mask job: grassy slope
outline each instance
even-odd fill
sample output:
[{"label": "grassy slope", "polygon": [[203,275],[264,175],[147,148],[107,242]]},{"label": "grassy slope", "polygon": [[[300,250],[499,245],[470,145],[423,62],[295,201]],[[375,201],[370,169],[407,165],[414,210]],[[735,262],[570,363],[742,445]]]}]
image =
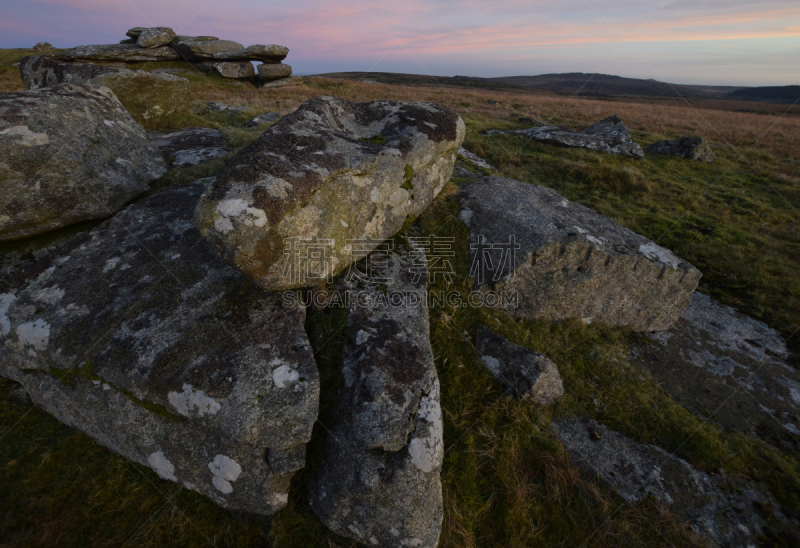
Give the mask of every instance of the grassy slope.
[{"label": "grassy slope", "polygon": [[[261,133],[243,128],[248,116],[271,110],[290,111],[305,100],[325,93],[355,100],[396,99],[437,101],[458,110],[469,126],[466,146],[514,178],[545,184],[664,244],[699,266],[705,275],[701,288],[789,333],[797,328],[800,290],[798,216],[800,173],[800,120],[742,113],[604,102],[472,89],[389,86],[328,79],[309,79],[302,85],[263,90],[193,76],[194,110],[162,123],[164,128],[191,125],[218,127],[239,147]],[[493,312],[444,306],[431,309],[432,343],[442,386],[446,447],[443,486],[446,507],[442,546],[504,546],[573,545],[588,538],[587,545],[692,545],[698,540],[648,501],[631,508],[595,479],[579,474],[548,429],[553,416],[592,416],[640,441],[659,444],[704,469],[757,478],[787,505],[800,511],[800,464],[797,458],[751,438],[724,432],[692,415],[668,398],[649,376],[628,364],[624,357],[637,336],[629,331],[579,323],[515,322]],[[323,432],[315,428],[306,469],[295,478],[288,508],[271,519],[244,517],[220,509],[202,497],[159,479],[149,469],[129,463],[34,407],[7,397],[11,383],[0,380],[0,537],[14,545],[207,545],[350,546],[348,542],[330,536],[309,509],[303,492],[322,454]],[[533,143],[517,137],[480,135],[486,128],[517,128],[516,117],[529,114],[550,122],[582,127],[615,112],[631,126],[635,139],[645,145],[660,138],[699,133],[726,146],[716,146],[720,161],[709,166],[668,158],[647,158],[640,162]],[[565,379],[566,395],[557,405],[537,408],[504,399],[472,351],[469,334],[482,321],[517,342],[552,357]],[[343,314],[335,310],[310,315],[308,323],[322,377],[322,420],[328,418],[340,378]],[[411,228],[419,233],[457,237],[455,289],[468,290],[466,234],[452,197],[460,181],[455,180]],[[221,161],[203,167],[173,170],[154,186],[181,184],[219,169]],[[201,108],[207,99],[251,106],[249,113],[235,117],[209,113]],[[11,71],[0,71],[2,89],[15,89]]]}]

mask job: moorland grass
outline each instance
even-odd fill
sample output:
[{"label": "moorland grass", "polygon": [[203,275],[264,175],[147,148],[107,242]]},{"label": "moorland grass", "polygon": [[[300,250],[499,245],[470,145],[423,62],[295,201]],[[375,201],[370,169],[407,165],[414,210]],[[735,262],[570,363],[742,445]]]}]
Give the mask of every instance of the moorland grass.
[{"label": "moorland grass", "polygon": [[[307,77],[297,85],[262,90],[191,74],[193,108],[153,126],[163,130],[194,125],[221,129],[237,149],[256,138],[267,126],[252,131],[243,127],[247,120],[266,111],[290,112],[306,99],[328,94],[358,101],[384,99],[436,101],[456,109],[468,124],[466,147],[482,156],[508,176],[553,188],[676,251],[704,271],[701,289],[789,334],[797,327],[800,289],[797,206],[800,196],[800,119],[679,107],[574,99],[529,93],[373,84]],[[641,338],[630,330],[575,322],[515,321],[495,311],[442,305],[431,308],[431,340],[442,390],[446,454],[442,473],[445,514],[442,547],[575,545],[600,546],[704,545],[703,541],[649,499],[633,506],[570,462],[550,427],[553,419],[574,416],[592,417],[641,442],[656,444],[707,471],[760,480],[785,506],[800,512],[800,467],[797,454],[784,452],[752,437],[723,431],[680,407],[644,372],[627,362],[628,349]],[[204,497],[159,479],[150,469],[128,462],[32,405],[19,402],[9,395],[13,383],[0,379],[0,537],[10,545],[49,546],[121,545],[136,546],[352,546],[350,542],[330,534],[309,509],[305,491],[324,453],[325,423],[331,421],[341,368],[345,314],[339,309],[309,311],[307,326],[321,375],[321,413],[308,448],[308,466],[293,479],[289,506],[271,519],[242,516],[221,509]],[[480,133],[487,129],[519,129],[518,116],[533,116],[551,122],[580,128],[611,114],[620,115],[643,146],[661,138],[698,133],[712,138],[719,161],[709,165],[651,156],[639,162],[583,150],[534,143],[521,137]],[[566,394],[556,405],[536,407],[504,397],[473,351],[470,334],[482,322],[519,344],[546,354],[558,364]],[[468,291],[468,235],[452,196],[463,181],[454,178],[430,208],[406,228],[418,234],[455,237],[455,277],[448,288],[440,277],[435,288]],[[219,172],[224,158],[203,166],[171,169],[153,189],[182,184]],[[7,66],[23,55],[0,50],[0,90],[18,89],[21,82]],[[248,106],[248,112],[234,116],[206,111],[206,100]]]}]

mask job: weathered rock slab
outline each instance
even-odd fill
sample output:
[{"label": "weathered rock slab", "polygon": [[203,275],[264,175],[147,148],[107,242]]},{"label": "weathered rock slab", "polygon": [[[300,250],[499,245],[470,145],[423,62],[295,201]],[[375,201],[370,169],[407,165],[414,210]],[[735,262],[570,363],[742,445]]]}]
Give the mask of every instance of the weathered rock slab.
[{"label": "weathered rock slab", "polygon": [[277,112],[269,112],[258,116],[246,124],[246,127],[251,128],[255,128],[265,124],[277,121],[281,116],[281,114]]},{"label": "weathered rock slab", "polygon": [[5,241],[35,235],[78,222],[108,217],[123,207],[127,202],[147,190],[149,183],[162,175],[166,170],[163,158],[144,132],[109,89],[98,86],[60,85],[33,91],[4,93],[0,97],[0,230],[0,240]]},{"label": "weathered rock slab", "polygon": [[692,160],[707,162],[714,162],[715,155],[706,139],[699,137],[682,137],[674,140],[661,140],[647,147],[644,151],[650,154],[660,154],[677,156]]},{"label": "weathered rock slab", "polygon": [[122,62],[168,61],[181,60],[181,56],[170,46],[164,46],[149,48],[143,48],[135,44],[111,44],[109,45],[97,45],[81,46],[68,50],[51,54],[53,58],[66,61],[77,61],[90,62],[99,61]]},{"label": "weathered rock slab", "polygon": [[[344,270],[354,259],[347,240],[372,238],[363,251],[369,252],[382,241],[394,235],[408,219],[424,210],[449,180],[457,151],[466,130],[463,122],[454,112],[434,104],[385,101],[357,104],[331,97],[322,97],[308,102],[270,127],[260,138],[240,151],[228,163],[198,206],[196,217],[199,227],[218,253],[266,288],[294,288],[314,285]],[[305,250],[324,247],[324,261],[303,261]]]},{"label": "weathered rock slab", "polygon": [[662,333],[648,335],[648,344],[639,344],[632,351],[631,362],[645,368],[673,399],[688,409],[727,429],[754,436],[780,447],[796,448],[800,442],[800,375],[788,362],[789,353],[781,335],[762,322],[745,316],[701,293],[695,293],[689,307],[674,327]]},{"label": "weathered rock slab", "polygon": [[276,45],[254,45],[238,50],[221,52],[214,55],[215,59],[227,61],[260,61],[268,63],[278,63],[285,59],[289,52],[287,47]]},{"label": "weathered rock slab", "polygon": [[687,307],[701,276],[697,269],[668,250],[584,206],[568,201],[551,189],[500,177],[486,177],[466,187],[461,194],[462,218],[470,228],[472,245],[472,274],[477,287],[518,295],[518,305],[506,308],[506,312],[515,317],[540,318],[556,321],[574,318],[613,325],[627,325],[638,331],[662,331],[672,327]]},{"label": "weathered rock slab", "polygon": [[[443,514],[440,472],[444,454],[438,380],[429,339],[429,321],[425,298],[428,276],[411,270],[411,257],[386,252],[380,260],[385,266],[376,270],[377,276],[387,281],[384,294],[378,282],[343,283],[342,289],[360,292],[368,306],[351,305],[346,329],[349,341],[344,350],[344,385],[340,391],[335,423],[328,425],[326,456],[309,491],[309,504],[323,522],[334,532],[369,546],[399,547],[404,546],[437,547]],[[386,297],[403,294],[404,302],[395,307]]]},{"label": "weathered rock slab", "polygon": [[247,110],[247,107],[243,107],[235,106],[217,102],[207,102],[206,106],[208,110],[214,112],[218,112],[236,115]]},{"label": "weathered rock slab", "polygon": [[273,64],[272,63],[268,64],[264,63],[257,66],[258,78],[262,81],[269,82],[290,77],[292,73],[292,67],[289,65],[281,63]]},{"label": "weathered rock slab", "polygon": [[[572,459],[600,477],[631,504],[652,495],[659,504],[717,545],[746,548],[759,545],[759,539],[765,536],[768,529],[777,528],[781,533],[795,530],[798,524],[782,513],[779,505],[768,495],[741,480],[722,476],[711,476],[656,446],[639,444],[597,422],[584,419],[567,419],[554,422],[554,429]],[[775,510],[775,519],[768,522],[760,508],[771,507]]]},{"label": "weathered rock slab", "polygon": [[523,134],[535,140],[570,147],[580,147],[616,155],[642,159],[644,155],[640,145],[632,141],[628,130],[624,123],[615,115],[596,123],[582,131],[576,131],[565,127],[547,126],[549,125],[534,127],[524,131]]},{"label": "weathered rock slab", "polygon": [[168,27],[152,27],[142,31],[137,38],[137,45],[144,48],[151,48],[164,46],[172,42],[176,37],[175,31]]},{"label": "weathered rock slab", "polygon": [[190,41],[177,41],[172,45],[177,51],[185,57],[191,60],[213,60],[216,54],[241,50],[245,47],[236,42],[228,40],[192,40]]},{"label": "weathered rock slab", "polygon": [[290,478],[304,463],[305,446],[317,417],[319,384],[313,354],[304,331],[304,309],[282,307],[278,296],[262,291],[213,254],[191,221],[193,208],[205,188],[201,183],[165,190],[137,202],[97,228],[17,274],[0,295],[0,373],[22,384],[35,402],[63,422],[79,429],[110,449],[152,469],[163,479],[179,482],[230,509],[269,515],[286,505]]},{"label": "weathered rock slab", "polygon": [[556,365],[544,355],[527,349],[512,342],[484,326],[478,326],[475,335],[475,349],[485,366],[496,380],[502,384],[507,394],[537,404],[545,404],[554,402],[564,394],[563,383]]}]

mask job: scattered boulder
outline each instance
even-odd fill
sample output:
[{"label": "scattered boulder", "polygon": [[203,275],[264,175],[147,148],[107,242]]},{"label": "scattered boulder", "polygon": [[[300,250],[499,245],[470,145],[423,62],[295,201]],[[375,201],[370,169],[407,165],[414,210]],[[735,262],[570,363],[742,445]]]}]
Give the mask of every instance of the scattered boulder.
[{"label": "scattered boulder", "polygon": [[256,86],[262,88],[272,88],[283,87],[293,85],[298,85],[303,83],[304,79],[301,77],[289,77],[273,81],[265,82],[259,81],[255,82]]},{"label": "scattered boulder", "polygon": [[682,157],[691,160],[703,161],[709,163],[714,161],[715,156],[706,139],[699,137],[682,137],[675,140],[661,140],[649,146],[645,149],[646,153],[672,155]]},{"label": "scattered boulder", "polygon": [[223,103],[215,102],[207,102],[206,107],[209,111],[225,113],[235,115],[245,111],[248,107],[241,107],[229,105]]},{"label": "scattered boulder", "polygon": [[0,241],[13,240],[42,233],[74,223],[107,217],[118,211],[130,200],[148,190],[148,184],[167,171],[163,158],[142,129],[110,90],[100,86],[78,85],[60,85],[38,90],[0,94],[0,178]]},{"label": "scattered boulder", "polygon": [[552,403],[561,397],[564,393],[562,380],[555,364],[545,356],[527,349],[512,342],[484,326],[478,326],[475,335],[475,348],[483,363],[495,379],[503,385],[507,394],[538,404]]},{"label": "scattered boulder", "polygon": [[521,123],[539,126],[544,126],[549,125],[544,122],[540,120],[530,117],[518,117],[518,122]]},{"label": "scattered boulder", "polygon": [[173,44],[174,48],[182,55],[190,60],[210,60],[214,59],[216,54],[244,49],[244,46],[236,42],[228,40],[192,40],[190,41],[178,41]]},{"label": "scattered boulder", "polygon": [[214,58],[219,60],[228,61],[261,61],[265,63],[279,63],[286,58],[289,52],[288,48],[284,46],[274,45],[253,45],[238,50],[226,51],[215,54]]},{"label": "scattered boulder", "polygon": [[[427,274],[417,275],[411,271],[412,258],[387,252],[382,258],[385,267],[376,269],[376,276],[388,280],[383,293],[378,282],[355,282],[343,287],[358,293],[370,306],[355,305],[350,308],[346,332],[349,338],[344,350],[344,385],[340,390],[335,422],[327,428],[326,455],[309,490],[309,504],[321,520],[334,532],[368,546],[399,547],[437,547],[443,515],[440,472],[444,454],[438,380],[429,339],[429,321],[426,303]],[[394,295],[403,296],[404,303],[396,307],[389,301]]]},{"label": "scattered boulder", "polygon": [[695,293],[689,307],[674,327],[662,333],[648,335],[647,343],[637,345],[632,351],[631,362],[645,368],[672,398],[691,411],[727,429],[754,436],[775,445],[796,449],[800,432],[800,375],[788,362],[789,353],[781,335],[763,323],[739,313],[702,293]]},{"label": "scattered boulder", "polygon": [[171,28],[165,27],[155,27],[151,28],[148,28],[142,31],[137,38],[137,43],[140,47],[147,48],[151,48],[163,46],[169,44],[176,38],[176,34]]},{"label": "scattered boulder", "polygon": [[268,64],[264,63],[257,66],[258,77],[260,80],[268,82],[290,77],[292,73],[292,68],[288,65],[280,63],[276,64],[271,63]]},{"label": "scattered boulder", "polygon": [[158,61],[176,61],[182,59],[176,50],[169,46],[164,46],[149,48],[143,48],[135,44],[112,44],[108,45],[99,45],[81,46],[68,50],[51,54],[53,58],[65,61],[94,62],[124,62],[128,63],[135,62]]},{"label": "scattered boulder", "polygon": [[281,118],[281,114],[277,112],[269,112],[258,116],[246,124],[246,127],[251,128],[255,128],[265,124],[273,122]]},{"label": "scattered boulder", "polygon": [[226,146],[226,142],[222,133],[218,130],[208,128],[191,127],[167,133],[150,132],[149,136],[159,149],[171,162],[173,166],[182,167],[196,165],[212,160],[230,153],[232,149]]},{"label": "scattered boulder", "polygon": [[233,510],[269,515],[286,505],[291,476],[304,465],[305,449],[318,413],[319,376],[304,329],[304,309],[281,307],[280,297],[256,288],[235,269],[219,260],[203,241],[192,221],[193,208],[206,186],[197,183],[158,192],[129,207],[67,247],[61,255],[50,255],[16,276],[13,284],[0,296],[0,374],[22,384],[35,403],[66,424],[78,428],[108,448],[155,471],[160,478],[178,482]]},{"label": "scattered boulder", "polygon": [[37,52],[43,52],[50,51],[54,49],[55,49],[50,43],[46,42],[38,42],[32,49]]},{"label": "scattered boulder", "polygon": [[[798,524],[782,513],[779,505],[766,494],[740,479],[721,476],[711,476],[656,446],[639,444],[597,422],[584,419],[569,419],[554,421],[554,429],[573,461],[581,464],[592,474],[600,477],[625,499],[633,504],[649,496],[654,497],[658,504],[718,545],[744,548],[759,545],[762,538],[772,529],[778,529],[782,533],[792,535]],[[771,507],[775,513],[768,522],[761,509]]]},{"label": "scattered boulder", "polygon": [[516,296],[518,301],[504,310],[513,317],[540,318],[556,321],[577,318],[587,323],[600,322],[612,325],[627,325],[638,331],[662,331],[672,327],[687,307],[701,276],[697,269],[668,250],[584,206],[568,201],[549,188],[499,177],[486,177],[466,187],[461,193],[462,219],[470,227],[473,261],[471,270],[478,290],[490,289]]},{"label": "scattered boulder", "polygon": [[487,163],[484,159],[462,147],[460,147],[458,151],[458,155],[463,159],[469,162],[479,169],[488,171],[490,173],[496,173],[497,171],[494,167]]},{"label": "scattered boulder", "polygon": [[[359,104],[332,97],[321,97],[304,103],[294,112],[281,119],[229,161],[198,205],[196,216],[198,226],[220,256],[225,257],[264,288],[285,289],[314,285],[344,270],[353,260],[347,240],[371,238],[367,252],[397,232],[409,218],[422,212],[450,179],[457,151],[466,133],[463,121],[450,110],[434,104],[381,101]],[[295,264],[310,248],[326,245],[324,261]]]},{"label": "scattered boulder", "polygon": [[224,78],[239,79],[255,78],[255,69],[251,62],[221,62],[219,63],[197,63],[196,66],[202,70],[213,72]]},{"label": "scattered boulder", "polygon": [[525,130],[523,134],[535,140],[570,147],[581,147],[616,155],[642,159],[644,155],[640,146],[632,141],[626,125],[615,115],[596,123],[582,131],[575,131],[569,128],[546,125]]}]

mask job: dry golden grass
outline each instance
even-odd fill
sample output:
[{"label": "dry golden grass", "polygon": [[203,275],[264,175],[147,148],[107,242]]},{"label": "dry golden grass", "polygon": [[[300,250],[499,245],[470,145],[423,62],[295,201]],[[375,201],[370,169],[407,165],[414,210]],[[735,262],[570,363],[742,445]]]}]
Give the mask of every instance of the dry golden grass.
[{"label": "dry golden grass", "polygon": [[[674,138],[685,135],[703,136],[723,148],[729,147],[746,162],[757,159],[762,166],[791,179],[800,179],[800,107],[766,104],[765,109],[769,114],[737,111],[754,104],[735,101],[691,101],[702,106],[671,100],[660,103],[616,100],[611,101],[529,93],[524,90],[513,92],[389,85],[317,77],[300,79],[298,85],[259,89],[248,86],[193,86],[193,98],[198,101],[217,101],[251,108],[257,111],[291,112],[305,101],[323,95],[335,95],[354,101],[369,101],[382,99],[437,102],[451,108],[464,117],[514,121],[521,116],[531,116],[552,124],[565,125],[580,129],[612,114],[620,116],[637,140],[647,144],[660,138]],[[488,100],[498,101],[493,106]]]}]

